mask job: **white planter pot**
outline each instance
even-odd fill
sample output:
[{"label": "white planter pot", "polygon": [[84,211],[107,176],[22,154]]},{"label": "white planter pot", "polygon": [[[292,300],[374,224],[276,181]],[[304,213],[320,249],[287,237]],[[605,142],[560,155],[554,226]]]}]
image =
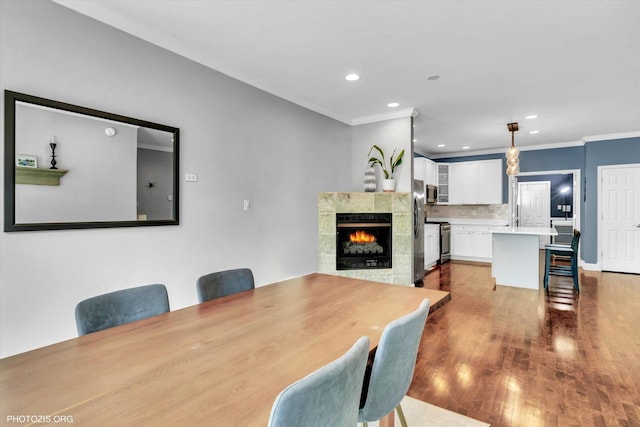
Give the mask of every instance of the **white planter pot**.
[{"label": "white planter pot", "polygon": [[394,192],[395,190],[396,180],[394,179],[384,179],[382,185],[383,191],[386,192]]}]

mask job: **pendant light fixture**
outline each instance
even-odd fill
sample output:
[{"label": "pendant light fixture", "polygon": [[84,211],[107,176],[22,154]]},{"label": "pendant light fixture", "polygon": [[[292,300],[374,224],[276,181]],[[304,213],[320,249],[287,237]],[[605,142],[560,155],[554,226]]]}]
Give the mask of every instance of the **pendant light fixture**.
[{"label": "pendant light fixture", "polygon": [[511,143],[511,147],[506,151],[507,167],[506,172],[508,176],[516,176],[519,172],[519,148],[515,147],[514,140],[514,132],[519,130],[517,122],[507,124],[508,129],[511,133],[512,139]]}]

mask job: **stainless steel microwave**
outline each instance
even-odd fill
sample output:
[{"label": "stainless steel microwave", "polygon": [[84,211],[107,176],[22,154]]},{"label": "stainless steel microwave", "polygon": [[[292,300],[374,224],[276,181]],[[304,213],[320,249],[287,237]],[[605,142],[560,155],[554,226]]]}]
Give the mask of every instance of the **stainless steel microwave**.
[{"label": "stainless steel microwave", "polygon": [[425,200],[427,205],[428,204],[433,204],[437,203],[437,195],[438,187],[433,185],[426,185]]}]

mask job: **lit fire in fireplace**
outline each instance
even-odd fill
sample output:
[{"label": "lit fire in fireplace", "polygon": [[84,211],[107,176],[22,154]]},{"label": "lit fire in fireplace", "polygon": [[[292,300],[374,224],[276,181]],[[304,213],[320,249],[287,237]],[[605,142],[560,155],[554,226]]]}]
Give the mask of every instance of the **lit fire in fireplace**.
[{"label": "lit fire in fireplace", "polygon": [[350,242],[355,243],[372,243],[376,242],[376,238],[374,235],[370,234],[365,231],[356,231],[355,233],[351,233],[350,236]]}]

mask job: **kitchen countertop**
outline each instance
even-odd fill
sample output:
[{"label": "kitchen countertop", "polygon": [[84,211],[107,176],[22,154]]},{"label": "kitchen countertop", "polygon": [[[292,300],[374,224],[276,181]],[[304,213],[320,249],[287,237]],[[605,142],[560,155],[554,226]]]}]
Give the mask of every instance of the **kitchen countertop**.
[{"label": "kitchen countertop", "polygon": [[555,228],[535,227],[495,227],[489,230],[493,233],[506,234],[524,234],[528,235],[551,236],[557,236],[558,234]]},{"label": "kitchen countertop", "polygon": [[493,226],[504,226],[508,225],[508,220],[504,219],[494,219],[472,218],[433,218],[429,217],[426,219],[427,223],[432,222],[447,222],[453,225],[470,225]]}]

